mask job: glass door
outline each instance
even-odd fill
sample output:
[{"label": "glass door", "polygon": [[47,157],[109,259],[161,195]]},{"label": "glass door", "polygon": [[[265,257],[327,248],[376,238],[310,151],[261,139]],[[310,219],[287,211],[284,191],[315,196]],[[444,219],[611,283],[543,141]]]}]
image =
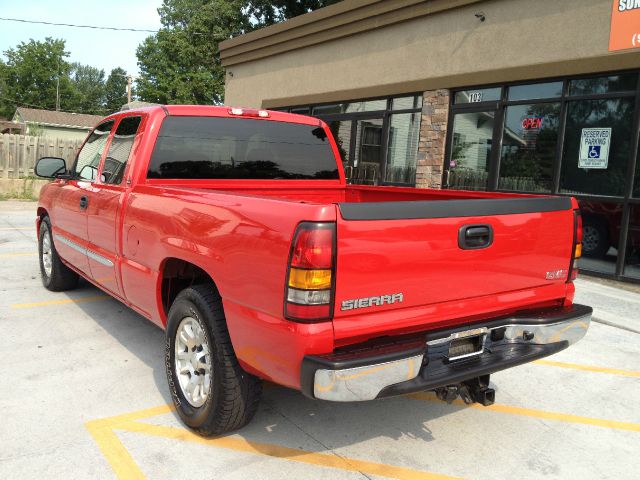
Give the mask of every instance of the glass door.
[{"label": "glass door", "polygon": [[331,129],[337,144],[342,160],[346,178],[348,183],[353,184],[376,185],[381,184],[384,177],[384,164],[385,158],[384,133],[385,123],[384,118],[380,116],[373,118],[364,118],[360,116],[347,119],[324,119]]},{"label": "glass door", "polygon": [[494,141],[494,127],[496,123],[496,109],[484,109],[460,112],[454,114],[452,131],[449,140],[449,158],[445,174],[445,187],[453,189],[476,190],[486,190],[488,185]]}]

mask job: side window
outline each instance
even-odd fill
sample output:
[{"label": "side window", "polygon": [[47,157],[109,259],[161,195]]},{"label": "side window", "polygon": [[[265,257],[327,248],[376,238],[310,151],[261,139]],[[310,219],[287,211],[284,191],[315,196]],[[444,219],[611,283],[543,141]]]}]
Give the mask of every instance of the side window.
[{"label": "side window", "polygon": [[120,122],[117,128],[109,148],[102,171],[103,179],[103,183],[118,185],[122,182],[126,165],[133,145],[138,128],[141,122],[141,117],[125,117]]},{"label": "side window", "polygon": [[78,155],[74,172],[77,179],[95,181],[97,171],[100,161],[103,152],[110,133],[114,125],[114,120],[110,120],[101,124],[95,128],[82,148]]}]

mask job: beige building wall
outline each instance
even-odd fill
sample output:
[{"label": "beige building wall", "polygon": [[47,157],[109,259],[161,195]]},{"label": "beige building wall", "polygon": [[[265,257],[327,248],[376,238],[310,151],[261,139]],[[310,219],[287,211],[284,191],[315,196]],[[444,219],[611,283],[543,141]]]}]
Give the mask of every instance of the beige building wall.
[{"label": "beige building wall", "polygon": [[[491,83],[640,67],[640,51],[608,52],[609,26],[612,4],[611,0],[560,1],[556,0],[446,0],[411,1],[407,0],[347,0],[338,4],[263,30],[230,40],[221,44],[221,55],[227,70],[225,104],[254,107],[270,107],[370,97]],[[367,12],[375,13],[381,9],[393,10],[386,14],[366,18]],[[486,16],[483,23],[474,15],[481,12]],[[393,15],[409,19],[394,23]],[[345,24],[350,15],[356,19]]]}]

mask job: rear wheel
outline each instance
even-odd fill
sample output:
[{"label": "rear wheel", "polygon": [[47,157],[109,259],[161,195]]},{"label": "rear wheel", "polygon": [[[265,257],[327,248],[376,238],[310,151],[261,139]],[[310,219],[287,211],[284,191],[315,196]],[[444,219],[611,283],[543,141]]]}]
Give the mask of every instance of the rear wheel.
[{"label": "rear wheel", "polygon": [[165,366],[170,389],[175,406],[183,422],[204,436],[220,434],[240,428],[249,422],[257,410],[262,388],[260,380],[244,371],[239,364],[230,341],[220,297],[213,286],[209,284],[190,287],[182,291],[176,298],[169,310],[166,333]]},{"label": "rear wheel", "polygon": [[42,283],[48,289],[52,291],[63,291],[72,289],[77,286],[79,278],[78,274],[63,264],[55,248],[51,232],[51,225],[48,217],[44,217],[41,221],[39,235],[39,259]]}]

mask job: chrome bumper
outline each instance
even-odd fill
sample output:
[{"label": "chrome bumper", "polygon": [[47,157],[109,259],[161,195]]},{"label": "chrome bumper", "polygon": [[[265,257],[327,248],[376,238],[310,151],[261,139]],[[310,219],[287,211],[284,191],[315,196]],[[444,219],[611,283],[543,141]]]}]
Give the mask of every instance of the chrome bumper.
[{"label": "chrome bumper", "polygon": [[[383,396],[388,396],[435,388],[491,373],[553,354],[576,342],[585,336],[591,319],[592,308],[574,304],[572,307],[531,316],[522,316],[491,321],[467,330],[451,329],[428,334],[421,353],[405,352],[404,358],[396,358],[403,353],[398,351],[394,358],[386,354],[385,361],[372,355],[369,363],[363,364],[362,354],[353,362],[354,366],[349,368],[349,360],[342,359],[332,364],[331,360],[318,357],[305,357],[303,364],[303,393],[318,399],[343,402],[371,400]],[[479,344],[478,350],[473,353],[451,357],[449,347],[452,341],[470,336],[478,338]],[[313,375],[305,383],[304,375]]]}]

